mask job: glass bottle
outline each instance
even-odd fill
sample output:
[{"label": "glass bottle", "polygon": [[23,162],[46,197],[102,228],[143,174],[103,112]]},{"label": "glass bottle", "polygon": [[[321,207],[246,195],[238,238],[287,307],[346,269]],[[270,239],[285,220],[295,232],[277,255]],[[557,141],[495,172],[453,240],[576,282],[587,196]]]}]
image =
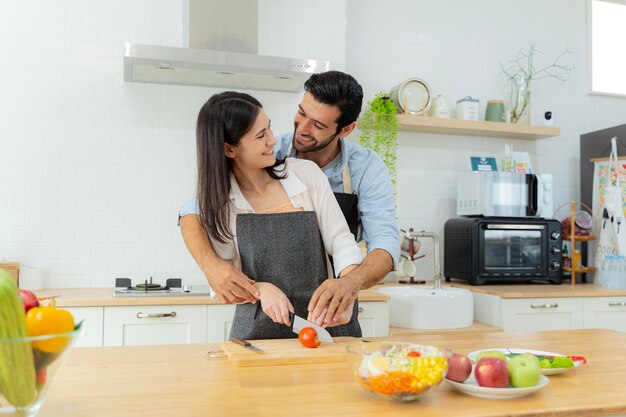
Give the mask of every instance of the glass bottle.
[{"label": "glass bottle", "polygon": [[513,145],[511,144],[505,144],[505,152],[503,162],[502,170],[503,172],[507,172],[514,173],[515,171],[515,162],[513,158]]}]

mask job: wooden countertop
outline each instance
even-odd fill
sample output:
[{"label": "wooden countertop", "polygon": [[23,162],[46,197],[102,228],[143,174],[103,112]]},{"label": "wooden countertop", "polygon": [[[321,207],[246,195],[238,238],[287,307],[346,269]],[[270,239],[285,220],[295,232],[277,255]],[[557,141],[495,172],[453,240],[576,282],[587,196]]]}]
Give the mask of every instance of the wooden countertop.
[{"label": "wooden countertop", "polygon": [[545,388],[529,396],[515,399],[497,400],[475,398],[455,391],[445,382],[423,398],[410,404],[385,400],[366,391],[356,382],[346,363],[252,367],[232,367],[226,358],[208,358],[207,353],[213,345],[190,345],[134,347],[74,348],[52,386],[40,412],[39,417],[92,416],[216,416],[385,416],[552,416],[594,416],[626,414],[626,399],[621,388],[626,370],[626,334],[608,330],[593,329],[514,333],[455,333],[404,337],[404,340],[447,347],[464,354],[477,349],[513,346],[586,356],[588,364],[570,372],[549,377],[550,381]]},{"label": "wooden countertop", "polygon": [[489,325],[478,322],[474,322],[472,326],[463,328],[447,329],[426,330],[389,326],[389,337],[394,339],[398,336],[414,336],[429,335],[437,333],[447,334],[450,333],[479,333],[502,332],[502,328]]},{"label": "wooden countertop", "polygon": [[568,283],[557,285],[542,283],[526,284],[486,285],[475,286],[454,282],[446,284],[455,287],[467,289],[477,293],[481,293],[493,295],[503,298],[548,298],[581,297],[609,297],[626,296],[626,290],[621,290],[607,289],[594,284],[577,284],[574,286]]},{"label": "wooden countertop", "polygon": [[[218,299],[207,296],[184,296],[162,297],[122,297],[116,298],[112,296],[113,288],[60,288],[58,289],[44,289],[33,292],[39,297],[59,296],[56,299],[58,307],[91,307],[114,306],[159,305],[223,305]],[[364,290],[359,293],[358,301],[388,301],[390,296],[370,290]]]}]

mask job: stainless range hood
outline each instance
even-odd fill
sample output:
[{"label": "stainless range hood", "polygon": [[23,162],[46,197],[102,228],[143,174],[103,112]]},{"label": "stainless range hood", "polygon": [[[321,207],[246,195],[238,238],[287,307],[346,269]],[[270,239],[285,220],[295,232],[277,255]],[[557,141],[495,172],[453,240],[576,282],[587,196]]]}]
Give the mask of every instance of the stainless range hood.
[{"label": "stainless range hood", "polygon": [[124,70],[124,80],[128,82],[137,82],[216,87],[227,89],[246,89],[288,92],[302,92],[304,82],[314,73],[330,70],[330,63],[325,61],[257,55],[257,38],[256,34],[257,20],[257,0],[238,1],[220,0],[190,0],[185,2],[185,44],[190,44],[189,48],[172,47],[129,43],[125,43]]}]

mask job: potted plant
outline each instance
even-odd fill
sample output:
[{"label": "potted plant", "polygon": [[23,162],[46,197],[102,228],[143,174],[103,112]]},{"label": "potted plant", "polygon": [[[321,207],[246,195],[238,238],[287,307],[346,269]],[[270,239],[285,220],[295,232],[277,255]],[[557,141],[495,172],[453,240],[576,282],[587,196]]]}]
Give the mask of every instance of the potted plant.
[{"label": "potted plant", "polygon": [[365,147],[371,149],[379,155],[387,167],[392,184],[394,188],[394,197],[395,195],[396,177],[397,141],[398,123],[396,118],[397,108],[386,92],[379,92],[367,104],[362,116],[360,127],[361,132],[360,139],[360,144]]}]

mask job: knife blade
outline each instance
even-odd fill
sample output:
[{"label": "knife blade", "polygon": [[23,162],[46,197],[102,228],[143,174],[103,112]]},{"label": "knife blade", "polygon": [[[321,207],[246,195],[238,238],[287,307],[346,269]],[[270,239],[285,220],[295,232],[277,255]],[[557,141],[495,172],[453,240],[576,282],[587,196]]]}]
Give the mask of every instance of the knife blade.
[{"label": "knife blade", "polygon": [[318,339],[323,342],[329,343],[333,343],[333,340],[330,334],[326,329],[302,318],[290,312],[289,314],[292,325],[292,331],[297,334],[305,327],[311,327],[316,330]]},{"label": "knife blade", "polygon": [[263,353],[265,352],[261,349],[253,345],[250,342],[234,337],[231,340],[231,341],[244,347],[258,353]]}]

